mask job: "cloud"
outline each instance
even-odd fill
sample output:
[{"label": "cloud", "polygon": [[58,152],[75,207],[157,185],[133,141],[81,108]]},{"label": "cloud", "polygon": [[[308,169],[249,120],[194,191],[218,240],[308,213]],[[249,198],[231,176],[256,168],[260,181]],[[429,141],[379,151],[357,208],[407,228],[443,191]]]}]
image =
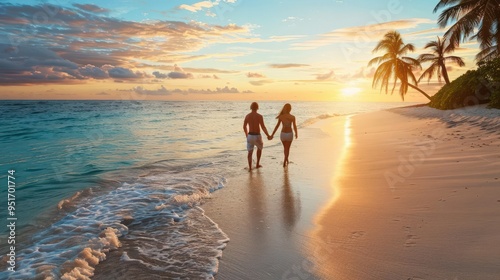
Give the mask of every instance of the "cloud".
[{"label": "cloud", "polygon": [[231,74],[238,73],[238,71],[228,70],[219,69],[211,68],[184,68],[185,71],[195,73],[210,73],[227,74]]},{"label": "cloud", "polygon": [[216,7],[220,10],[224,10],[232,8],[227,6],[229,5],[227,4],[236,4],[237,0],[215,0],[213,1],[203,1],[195,3],[191,5],[185,4],[178,6],[178,9],[190,11],[190,12],[195,13],[202,10],[206,9],[206,15],[211,17],[215,17],[217,15],[210,10],[210,9],[217,6],[221,5],[225,5],[221,7]]},{"label": "cloud", "polygon": [[199,11],[203,9],[212,8],[218,2],[205,1],[201,1],[203,2],[198,2],[192,5],[190,5],[184,4],[179,6],[179,9],[188,10],[186,11],[194,12],[194,13]]},{"label": "cloud", "polygon": [[100,68],[93,65],[86,65],[82,67],[79,67],[79,71],[82,76],[91,78],[96,79],[104,79],[109,77],[109,75],[107,72]]},{"label": "cloud", "polygon": [[373,78],[376,68],[372,66],[370,67],[362,67],[360,68],[354,73],[344,77],[341,78],[346,80],[351,79],[363,79],[367,78],[369,79]]},{"label": "cloud", "polygon": [[245,75],[249,78],[264,78],[266,77],[262,74],[253,72],[249,72]]},{"label": "cloud", "polygon": [[159,89],[153,90],[148,90],[141,86],[134,87],[132,90],[134,92],[138,94],[147,95],[167,95],[171,94],[162,84],[161,87]]},{"label": "cloud", "polygon": [[304,18],[299,18],[292,16],[290,16],[282,20],[282,22],[287,22],[302,21],[303,19]]},{"label": "cloud", "polygon": [[239,93],[239,90],[235,88],[234,87],[230,88],[227,86],[223,87],[225,88],[216,88],[216,92],[219,93]]},{"label": "cloud", "polygon": [[45,83],[79,83],[83,80],[94,79],[106,79],[110,78],[123,80],[138,79],[147,77],[147,74],[137,71],[136,72],[124,67],[119,67],[107,64],[99,67],[91,64],[81,65],[60,57],[56,52],[42,47],[25,45],[14,48],[5,44],[0,44],[0,80],[3,85],[15,85]]},{"label": "cloud", "polygon": [[314,39],[302,42],[294,43],[291,49],[298,50],[309,50],[336,43],[354,43],[358,44],[378,41],[386,32],[393,30],[403,30],[412,29],[424,24],[435,24],[435,21],[427,18],[413,18],[409,19],[405,19],[380,23],[369,24],[367,25],[343,28],[334,30],[320,35]]},{"label": "cloud", "polygon": [[57,53],[51,50],[42,47],[26,45],[21,46],[17,47],[13,47],[7,44],[0,44],[0,59],[6,60],[11,62],[19,67],[24,70],[31,70],[35,66],[57,66],[66,67],[74,69],[78,67],[77,64],[65,59],[60,57]]},{"label": "cloud", "polygon": [[173,67],[173,71],[165,74],[166,73],[161,73],[158,71],[153,72],[152,74],[158,79],[190,79],[195,77],[190,73],[185,72],[182,68],[176,64]]},{"label": "cloud", "polygon": [[214,75],[199,75],[200,78],[207,79],[213,79],[211,78],[216,79],[220,79],[217,75],[213,74]]},{"label": "cloud", "polygon": [[109,76],[113,78],[124,79],[131,79],[140,78],[143,76],[139,73],[135,73],[129,69],[128,69],[121,67],[114,67],[108,70],[108,72]]},{"label": "cloud", "polygon": [[167,74],[168,78],[173,79],[188,79],[193,78],[193,75],[191,73],[177,72],[171,72]]},{"label": "cloud", "polygon": [[305,64],[287,63],[285,64],[270,64],[269,67],[274,68],[279,68],[277,69],[286,68],[291,68],[306,67],[311,65]]},{"label": "cloud", "polygon": [[168,74],[161,73],[158,71],[156,71],[152,73],[157,79],[164,79],[168,78]]},{"label": "cloud", "polygon": [[250,81],[249,83],[255,86],[261,86],[266,84],[273,83],[273,81],[271,80],[259,80],[257,81]]},{"label": "cloud", "polygon": [[332,70],[327,73],[323,74],[317,74],[316,76],[316,80],[330,80],[333,76],[334,78],[334,71]]},{"label": "cloud", "polygon": [[162,85],[159,89],[153,90],[148,90],[141,86],[138,86],[128,90],[119,90],[121,91],[134,92],[138,94],[147,95],[159,95],[182,94],[225,94],[248,93],[254,93],[250,90],[240,91],[234,87],[227,87],[229,86],[222,87],[218,87],[214,90],[210,89],[194,89],[190,88],[185,90],[179,89],[168,90]]},{"label": "cloud", "polygon": [[[87,51],[84,49],[80,50],[62,49],[64,50],[56,49],[58,55],[62,58],[73,62],[77,64],[84,65],[89,64],[101,67],[105,65],[118,65],[126,63],[127,61],[126,57],[117,56],[109,55],[98,53],[91,51]],[[95,45],[95,41],[93,44]]]},{"label": "cloud", "polygon": [[110,11],[108,10],[92,4],[73,4],[73,6],[78,8],[84,11],[96,13],[106,13]]},{"label": "cloud", "polygon": [[152,73],[157,79],[190,79],[195,77],[190,73],[180,72],[176,72],[162,73],[158,71],[156,71]]},{"label": "cloud", "polygon": [[[117,82],[131,79],[148,78],[146,74],[135,71],[150,61],[158,64],[209,58],[215,55],[190,55],[185,53],[195,52],[213,43],[228,43],[247,40],[249,29],[235,24],[223,25],[214,25],[192,21],[188,22],[160,20],[139,22],[123,20],[109,16],[108,10],[96,5],[86,4],[77,4],[67,7],[52,5],[25,5],[2,2],[0,6],[0,23],[2,27],[2,37],[0,44],[1,84],[68,83],[81,82],[86,79],[113,79]],[[192,78],[191,70],[173,71],[167,74],[169,78],[175,79]],[[49,8],[52,15],[41,21],[35,22],[32,16]],[[234,73],[234,71],[211,69],[200,70],[215,73]]]},{"label": "cloud", "polygon": [[411,36],[430,35],[434,35],[431,37],[436,38],[436,35],[442,36],[443,32],[443,29],[438,27],[435,28],[433,28],[407,33],[406,35]]}]

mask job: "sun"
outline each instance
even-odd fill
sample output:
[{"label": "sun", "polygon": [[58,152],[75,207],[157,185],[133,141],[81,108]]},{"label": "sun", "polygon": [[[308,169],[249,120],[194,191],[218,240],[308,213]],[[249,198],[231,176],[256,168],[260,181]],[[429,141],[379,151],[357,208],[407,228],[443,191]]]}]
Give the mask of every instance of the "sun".
[{"label": "sun", "polygon": [[347,96],[351,96],[356,94],[360,92],[361,90],[360,88],[354,87],[348,87],[341,89],[341,91],[342,95]]}]

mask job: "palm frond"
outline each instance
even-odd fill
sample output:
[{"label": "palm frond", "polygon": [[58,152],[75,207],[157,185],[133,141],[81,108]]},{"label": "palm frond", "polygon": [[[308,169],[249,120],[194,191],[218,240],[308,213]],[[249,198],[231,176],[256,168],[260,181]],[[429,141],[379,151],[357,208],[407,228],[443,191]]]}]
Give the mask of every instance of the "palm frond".
[{"label": "palm frond", "polygon": [[410,57],[402,57],[401,60],[405,63],[412,67],[417,68],[421,67],[420,63],[417,59]]},{"label": "palm frond", "polygon": [[437,41],[431,41],[427,43],[424,47],[425,49],[430,48],[437,48],[439,46],[439,42]]},{"label": "palm frond", "polygon": [[[446,27],[449,21],[456,20],[457,20],[466,15],[472,10],[478,6],[479,1],[465,1],[461,0],[463,1],[454,1],[455,3],[457,2],[459,3],[455,5],[445,9],[440,15],[438,18],[438,25],[442,28]],[[452,4],[450,0],[448,4]]]},{"label": "palm frond", "polygon": [[407,44],[403,46],[398,53],[401,55],[403,55],[407,53],[407,52],[411,52],[415,51],[415,46],[412,44]]},{"label": "palm frond", "polygon": [[476,60],[481,61],[486,61],[491,60],[499,56],[500,56],[500,50],[498,45],[496,46],[492,46],[488,48],[486,48],[480,51],[476,56]]},{"label": "palm frond", "polygon": [[421,75],[418,80],[419,83],[423,78],[427,77],[428,79],[428,84],[434,75],[434,73],[439,71],[439,67],[437,63],[434,63],[430,65],[430,67],[425,70]]},{"label": "palm frond", "polygon": [[421,54],[417,59],[422,63],[428,62],[430,61],[434,61],[439,59],[439,57],[434,54]]},{"label": "palm frond", "polygon": [[372,59],[368,62],[368,66],[370,66],[374,64],[379,64],[391,59],[390,54],[385,54],[382,56],[376,57]]},{"label": "palm frond", "polygon": [[408,72],[407,76],[411,79],[408,79],[416,85],[414,86],[418,86],[418,81],[414,74],[413,73],[412,69],[411,68],[406,72]]},{"label": "palm frond", "polygon": [[458,47],[458,44],[453,44],[448,40],[445,37],[443,40],[443,54],[445,54],[450,53],[455,51],[456,47]]},{"label": "palm frond", "polygon": [[453,62],[460,66],[460,67],[464,67],[465,65],[465,63],[462,58],[461,58],[457,56],[449,56],[444,58],[444,61],[448,61]]},{"label": "palm frond", "polygon": [[390,77],[390,75],[392,70],[392,67],[391,62],[384,62],[376,69],[372,83],[372,87],[376,88],[379,83],[381,83],[382,88],[384,85],[384,80],[388,79],[387,77],[388,73]]},{"label": "palm frond", "polygon": [[434,13],[441,8],[452,4],[455,3],[462,1],[460,0],[440,0],[440,1],[436,6],[433,11]]},{"label": "palm frond", "polygon": [[469,40],[471,35],[474,35],[475,27],[480,24],[481,16],[480,18],[481,11],[478,9],[469,12],[460,18],[446,31],[444,36],[449,40],[451,44],[456,45],[463,41]]}]

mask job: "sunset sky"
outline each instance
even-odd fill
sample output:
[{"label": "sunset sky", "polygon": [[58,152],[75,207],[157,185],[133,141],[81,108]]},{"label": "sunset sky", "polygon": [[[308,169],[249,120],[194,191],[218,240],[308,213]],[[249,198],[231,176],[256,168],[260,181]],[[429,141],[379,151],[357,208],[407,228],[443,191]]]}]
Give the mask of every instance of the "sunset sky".
[{"label": "sunset sky", "polygon": [[[396,30],[401,33],[404,41],[416,45],[417,51],[409,55],[415,57],[425,52],[424,45],[444,33],[435,23],[439,13],[432,13],[438,0],[385,0],[381,1],[351,0],[276,1],[252,0],[176,1],[169,0],[57,1],[37,1],[17,0],[0,3],[0,99],[86,99],[163,100],[322,100],[345,101],[400,101],[397,91],[391,96],[370,87],[375,67],[367,67],[368,60],[380,54],[373,54],[372,49],[387,31]],[[454,54],[464,58],[466,66],[462,68],[449,64],[451,80],[475,66],[474,55],[479,51],[476,43],[464,43]],[[426,80],[421,82],[421,87],[432,95],[443,85],[431,80],[430,85]],[[421,94],[410,90],[405,101],[425,101]]]}]

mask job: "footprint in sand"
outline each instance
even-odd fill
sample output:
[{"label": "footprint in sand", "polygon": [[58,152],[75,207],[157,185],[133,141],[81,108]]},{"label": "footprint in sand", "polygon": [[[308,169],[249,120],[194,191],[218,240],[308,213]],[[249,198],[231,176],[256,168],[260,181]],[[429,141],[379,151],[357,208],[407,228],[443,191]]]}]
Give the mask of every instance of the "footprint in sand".
[{"label": "footprint in sand", "polygon": [[351,232],[351,234],[350,239],[353,240],[357,239],[365,235],[365,232],[363,231],[353,231],[355,232]]},{"label": "footprint in sand", "polygon": [[407,234],[406,239],[404,245],[406,247],[412,247],[416,246],[417,242],[418,238],[419,239],[417,235],[411,234],[411,227],[407,226],[403,226],[404,230]]},{"label": "footprint in sand", "polygon": [[408,237],[407,238],[405,242],[405,247],[412,247],[416,246],[418,237],[415,235],[410,234],[406,236]]}]

